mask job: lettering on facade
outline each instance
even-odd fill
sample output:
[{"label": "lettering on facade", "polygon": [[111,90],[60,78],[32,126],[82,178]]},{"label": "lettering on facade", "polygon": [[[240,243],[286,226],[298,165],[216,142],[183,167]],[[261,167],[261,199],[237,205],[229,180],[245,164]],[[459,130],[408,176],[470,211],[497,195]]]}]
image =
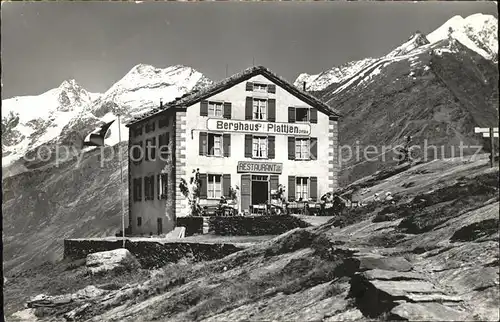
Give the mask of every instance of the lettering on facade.
[{"label": "lettering on facade", "polygon": [[259,121],[249,121],[227,120],[209,118],[207,121],[207,129],[211,131],[233,132],[240,133],[268,134],[289,135],[310,135],[311,129],[310,124],[297,124],[283,123]]},{"label": "lettering on facade", "polygon": [[237,172],[254,173],[266,173],[281,174],[283,167],[282,163],[259,162],[255,162],[239,161],[237,165]]}]

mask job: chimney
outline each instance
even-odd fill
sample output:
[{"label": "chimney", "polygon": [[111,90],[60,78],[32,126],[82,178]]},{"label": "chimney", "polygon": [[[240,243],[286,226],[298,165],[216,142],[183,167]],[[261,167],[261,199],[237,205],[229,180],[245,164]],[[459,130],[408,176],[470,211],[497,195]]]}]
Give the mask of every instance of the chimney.
[{"label": "chimney", "polygon": [[306,82],[303,82],[303,91],[306,91]]},{"label": "chimney", "polygon": [[163,106],[162,100],[160,98],[160,108],[164,107]]}]

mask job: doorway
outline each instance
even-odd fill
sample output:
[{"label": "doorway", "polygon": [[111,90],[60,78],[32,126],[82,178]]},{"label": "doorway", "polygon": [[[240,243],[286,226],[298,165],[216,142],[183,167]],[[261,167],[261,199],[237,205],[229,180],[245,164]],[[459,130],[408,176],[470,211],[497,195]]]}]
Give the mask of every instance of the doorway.
[{"label": "doorway", "polygon": [[252,205],[256,205],[268,203],[269,199],[269,177],[264,175],[265,176],[259,175],[252,175],[251,194],[251,199]]}]

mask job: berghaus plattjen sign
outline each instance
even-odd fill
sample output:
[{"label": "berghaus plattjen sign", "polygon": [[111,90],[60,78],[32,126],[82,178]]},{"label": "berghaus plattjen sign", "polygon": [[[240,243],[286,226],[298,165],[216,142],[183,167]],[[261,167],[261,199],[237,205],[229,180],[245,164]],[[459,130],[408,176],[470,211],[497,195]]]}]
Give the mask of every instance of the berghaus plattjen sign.
[{"label": "berghaus plattjen sign", "polygon": [[261,121],[235,120],[209,118],[207,121],[207,129],[211,131],[233,132],[238,133],[268,134],[287,135],[310,135],[311,131],[310,124],[304,123],[285,123]]}]

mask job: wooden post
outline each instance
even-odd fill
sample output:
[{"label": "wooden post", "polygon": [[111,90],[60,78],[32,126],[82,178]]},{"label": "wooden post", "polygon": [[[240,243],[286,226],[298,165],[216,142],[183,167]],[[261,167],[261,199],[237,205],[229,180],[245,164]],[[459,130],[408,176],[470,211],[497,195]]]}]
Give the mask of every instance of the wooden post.
[{"label": "wooden post", "polygon": [[494,130],[491,126],[489,129],[490,138],[491,152],[491,156],[490,165],[492,169],[494,166],[495,151],[494,150]]},{"label": "wooden post", "polygon": [[124,207],[125,209],[123,194],[123,170],[122,165],[121,142],[121,131],[120,126],[121,128],[120,119],[120,115],[118,115],[118,132],[119,136],[118,149],[119,158],[120,174],[120,186],[119,190],[121,199],[122,221],[122,234],[123,246],[121,247],[125,248],[125,216]]}]

